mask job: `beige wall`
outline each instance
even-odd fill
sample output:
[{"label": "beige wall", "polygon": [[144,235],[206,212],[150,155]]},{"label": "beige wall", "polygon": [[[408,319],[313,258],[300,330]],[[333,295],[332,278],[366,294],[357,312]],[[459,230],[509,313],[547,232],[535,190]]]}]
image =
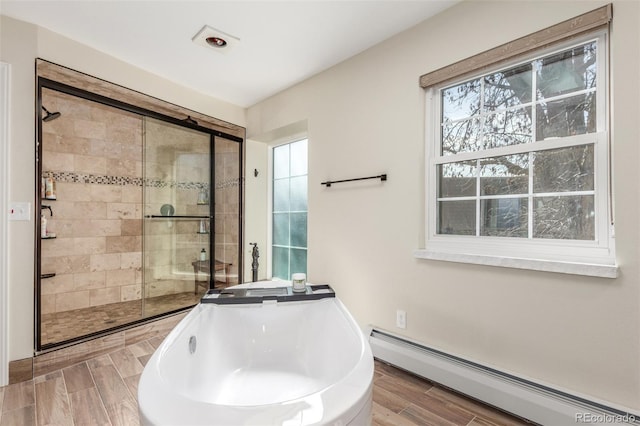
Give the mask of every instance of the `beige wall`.
[{"label": "beige wall", "polygon": [[[0,30],[0,60],[9,63],[12,68],[10,119],[10,165],[9,200],[35,203],[35,61],[37,57],[92,75],[208,115],[245,127],[245,109],[204,95],[130,65],[107,55],[42,28],[1,15]],[[32,220],[27,222],[10,222],[8,235],[9,269],[9,360],[16,360],[32,356],[34,345],[33,341],[34,319],[33,305],[34,297],[34,217],[40,219],[32,210]]]},{"label": "beige wall", "polygon": [[[411,252],[424,246],[424,91],[417,86],[420,75],[603,5],[601,1],[510,2],[469,1],[461,4],[339,65],[248,109],[248,139],[301,120],[308,119],[309,147],[309,281],[331,283],[359,322],[391,330],[441,350],[587,397],[638,410],[640,406],[640,340],[639,233],[638,146],[639,120],[639,2],[615,1],[611,38],[613,167],[616,202],[616,241],[620,278],[606,279],[416,259]],[[321,181],[373,175],[387,172],[390,180],[324,188]],[[395,328],[395,309],[407,310],[407,329]]]}]

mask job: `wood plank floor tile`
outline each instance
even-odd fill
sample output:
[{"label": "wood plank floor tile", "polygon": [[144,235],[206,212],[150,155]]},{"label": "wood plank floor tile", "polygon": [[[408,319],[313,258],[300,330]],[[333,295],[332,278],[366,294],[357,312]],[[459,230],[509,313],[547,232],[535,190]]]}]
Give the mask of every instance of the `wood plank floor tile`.
[{"label": "wood plank floor tile", "polygon": [[124,378],[136,375],[141,374],[144,368],[144,367],[140,362],[129,349],[128,347],[121,350],[111,353],[110,357],[114,365],[120,374],[122,378]]},{"label": "wood plank floor tile", "polygon": [[65,384],[62,374],[52,374],[51,377],[44,380],[36,380],[35,387],[35,394],[37,403],[36,408],[36,414],[38,425],[73,425]]},{"label": "wood plank floor tile", "polygon": [[372,407],[372,426],[416,426],[416,423],[405,417],[400,416],[400,415],[384,406],[379,404],[374,401]]},{"label": "wood plank floor tile", "polygon": [[146,339],[145,341],[139,342],[135,344],[127,346],[127,347],[136,358],[139,358],[144,356],[153,354],[156,348],[151,345]]},{"label": "wood plank floor tile", "polygon": [[86,362],[85,362],[68,367],[62,370],[64,377],[68,394],[96,387],[92,377]]},{"label": "wood plank floor tile", "polygon": [[456,423],[441,417],[433,412],[412,404],[399,414],[399,415],[406,418],[418,425],[427,426],[462,426],[468,423]]},{"label": "wood plank floor tile", "polygon": [[26,425],[24,426],[36,425],[35,405],[30,405],[17,409],[3,412],[0,421],[0,426],[9,426]]},{"label": "wood plank floor tile", "polygon": [[384,389],[411,403],[415,403],[420,404],[420,397],[425,395],[425,393],[433,386],[427,383],[419,384],[401,380],[395,377],[391,377],[386,375],[380,379],[374,384],[379,388]]},{"label": "wood plank floor tile", "polygon": [[97,388],[90,388],[77,391],[69,395],[72,415],[75,425],[111,425],[109,418],[99,394]]},{"label": "wood plank floor tile", "polygon": [[136,375],[128,377],[123,379],[130,393],[137,403],[138,393],[138,385],[140,378],[141,374]]},{"label": "wood plank floor tile", "polygon": [[4,397],[5,387],[0,387],[0,417],[3,410],[2,411]]},{"label": "wood plank floor tile", "polygon": [[394,393],[387,390],[376,385],[374,385],[373,390],[373,402],[377,403],[382,406],[396,413],[398,413],[409,406],[410,402]]},{"label": "wood plank floor tile", "polygon": [[7,386],[5,389],[3,403],[3,412],[11,411],[33,405],[35,404],[35,397],[33,380],[27,381]]},{"label": "wood plank floor tile", "polygon": [[137,403],[130,394],[128,389],[116,369],[114,365],[99,365],[94,367],[97,363],[88,363],[101,398],[103,402],[108,415],[113,425],[121,425],[125,426],[138,424],[138,410]]}]

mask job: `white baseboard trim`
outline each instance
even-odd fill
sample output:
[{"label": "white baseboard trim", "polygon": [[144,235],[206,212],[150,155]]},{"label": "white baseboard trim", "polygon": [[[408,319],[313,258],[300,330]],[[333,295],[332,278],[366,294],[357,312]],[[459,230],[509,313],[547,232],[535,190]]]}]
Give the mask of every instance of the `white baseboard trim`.
[{"label": "white baseboard trim", "polygon": [[374,357],[437,383],[441,384],[471,397],[528,420],[542,425],[565,426],[580,424],[603,425],[620,424],[640,425],[640,413],[632,413],[627,410],[615,408],[542,385],[468,361],[422,345],[380,329],[373,328],[367,333]]}]

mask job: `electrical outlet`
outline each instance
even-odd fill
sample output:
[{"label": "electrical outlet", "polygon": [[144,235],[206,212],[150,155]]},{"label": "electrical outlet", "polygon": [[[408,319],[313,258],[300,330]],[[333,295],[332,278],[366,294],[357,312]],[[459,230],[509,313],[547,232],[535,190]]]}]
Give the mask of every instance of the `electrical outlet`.
[{"label": "electrical outlet", "polygon": [[396,326],[399,328],[404,329],[406,328],[406,324],[407,316],[406,311],[402,310],[397,310],[396,313]]}]

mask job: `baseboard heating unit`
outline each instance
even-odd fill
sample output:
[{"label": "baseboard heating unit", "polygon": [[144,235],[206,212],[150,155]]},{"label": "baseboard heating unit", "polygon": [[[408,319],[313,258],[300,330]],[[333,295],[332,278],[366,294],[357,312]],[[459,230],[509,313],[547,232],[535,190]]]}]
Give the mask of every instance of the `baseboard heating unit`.
[{"label": "baseboard heating unit", "polygon": [[589,400],[508,374],[428,347],[380,329],[370,328],[367,332],[374,357],[471,397],[540,425],[557,426],[586,424],[595,425],[640,425],[640,413],[634,413]]}]

